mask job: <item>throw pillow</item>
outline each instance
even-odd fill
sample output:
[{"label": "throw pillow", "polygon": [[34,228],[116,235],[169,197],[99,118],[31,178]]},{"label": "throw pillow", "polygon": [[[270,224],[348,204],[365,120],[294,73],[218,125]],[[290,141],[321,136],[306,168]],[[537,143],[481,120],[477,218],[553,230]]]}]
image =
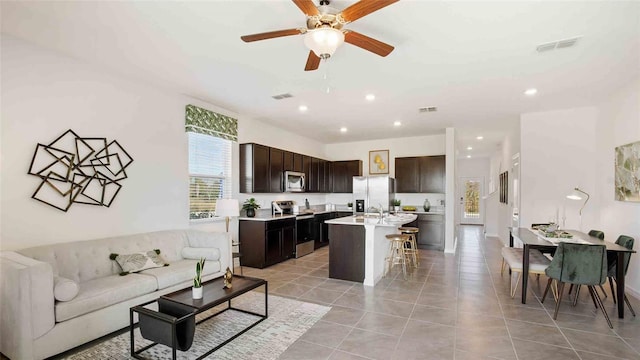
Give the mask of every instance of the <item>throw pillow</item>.
[{"label": "throw pillow", "polygon": [[218,261],[220,258],[220,252],[218,248],[204,248],[188,247],[184,247],[181,252],[182,258],[187,259],[198,260],[202,258],[213,261]]},{"label": "throw pillow", "polygon": [[73,280],[57,276],[54,276],[54,298],[59,301],[69,301],[76,297],[79,292],[79,284]]},{"label": "throw pillow", "polygon": [[155,249],[151,251],[129,254],[117,254],[113,253],[109,256],[111,260],[115,260],[120,266],[123,271],[119,274],[122,276],[126,275],[132,272],[137,272],[152,268],[167,266],[169,265],[160,255],[160,249]]}]

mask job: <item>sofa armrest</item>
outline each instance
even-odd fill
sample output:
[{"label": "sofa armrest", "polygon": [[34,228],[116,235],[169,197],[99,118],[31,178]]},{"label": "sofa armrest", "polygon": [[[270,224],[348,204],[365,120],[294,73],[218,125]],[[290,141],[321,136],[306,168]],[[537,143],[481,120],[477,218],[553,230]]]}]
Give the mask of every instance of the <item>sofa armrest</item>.
[{"label": "sofa armrest", "polygon": [[226,232],[208,232],[196,230],[188,230],[188,241],[190,247],[218,248],[220,251],[220,257],[221,271],[223,271],[228,267],[232,267],[232,261],[231,234]]},{"label": "sofa armrest", "polygon": [[13,359],[26,359],[33,358],[33,340],[41,336],[53,328],[55,323],[53,270],[50,264],[33,259],[11,251],[0,252],[0,330],[2,334],[0,342],[0,350],[7,356]]}]

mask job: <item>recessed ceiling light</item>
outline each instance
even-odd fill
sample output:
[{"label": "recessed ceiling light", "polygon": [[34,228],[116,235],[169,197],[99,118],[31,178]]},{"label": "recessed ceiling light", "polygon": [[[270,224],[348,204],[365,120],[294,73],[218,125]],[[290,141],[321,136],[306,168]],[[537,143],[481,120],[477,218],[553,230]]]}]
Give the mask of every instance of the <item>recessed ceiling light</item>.
[{"label": "recessed ceiling light", "polygon": [[349,130],[345,127],[341,127],[340,130],[340,132],[345,133]]},{"label": "recessed ceiling light", "polygon": [[300,105],[298,109],[299,109],[300,112],[306,112],[308,109],[309,108],[305,105]]},{"label": "recessed ceiling light", "polygon": [[527,89],[524,93],[525,95],[532,96],[536,94],[537,93],[537,89],[533,88],[529,88],[531,89]]},{"label": "recessed ceiling light", "polygon": [[483,136],[477,136],[476,139],[479,140],[483,140]]},{"label": "recessed ceiling light", "polygon": [[468,155],[465,157],[470,158],[471,158],[471,155]]},{"label": "recessed ceiling light", "polygon": [[392,124],[396,127],[397,127],[402,125],[400,121],[396,121]]},{"label": "recessed ceiling light", "polygon": [[473,149],[470,145],[469,147],[468,145],[467,150],[472,150]]},{"label": "recessed ceiling light", "polygon": [[365,98],[367,99],[365,100],[371,101],[375,100],[375,95],[373,94],[367,94]]}]

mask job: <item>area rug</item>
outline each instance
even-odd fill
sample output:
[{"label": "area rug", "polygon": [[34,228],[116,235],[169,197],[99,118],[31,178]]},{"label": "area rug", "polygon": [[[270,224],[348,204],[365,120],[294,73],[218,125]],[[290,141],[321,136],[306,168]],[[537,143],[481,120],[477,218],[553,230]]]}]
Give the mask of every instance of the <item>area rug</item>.
[{"label": "area rug", "polygon": [[[276,359],[294,342],[330,310],[329,307],[271,295],[268,297],[269,317],[253,328],[207,357],[207,359],[226,359],[231,360],[252,359]],[[196,326],[196,331],[192,347],[186,352],[178,352],[178,359],[194,359],[200,356],[256,321],[258,317],[238,311],[229,310]],[[133,359],[130,355],[130,337],[128,332],[114,337],[82,351],[64,358],[70,360],[106,359]],[[231,306],[258,313],[264,313],[264,293],[250,292],[233,300]],[[171,359],[171,349],[163,345],[157,345],[141,353],[146,359]],[[141,337],[138,329],[135,330],[136,350],[151,343]],[[197,319],[207,316],[219,309],[214,309],[198,315]]]}]

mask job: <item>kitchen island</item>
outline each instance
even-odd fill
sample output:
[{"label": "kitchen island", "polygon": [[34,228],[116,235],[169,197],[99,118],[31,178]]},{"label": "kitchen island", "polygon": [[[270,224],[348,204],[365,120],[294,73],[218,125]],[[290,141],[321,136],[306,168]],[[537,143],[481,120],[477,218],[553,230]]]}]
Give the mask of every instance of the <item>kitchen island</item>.
[{"label": "kitchen island", "polygon": [[389,247],[389,241],[385,236],[389,234],[398,233],[398,227],[416,220],[417,216],[413,214],[400,214],[396,216],[391,215],[381,218],[377,216],[349,216],[326,221],[329,226],[329,277],[332,278],[360,282],[367,286],[373,286],[384,276],[385,262]]}]

